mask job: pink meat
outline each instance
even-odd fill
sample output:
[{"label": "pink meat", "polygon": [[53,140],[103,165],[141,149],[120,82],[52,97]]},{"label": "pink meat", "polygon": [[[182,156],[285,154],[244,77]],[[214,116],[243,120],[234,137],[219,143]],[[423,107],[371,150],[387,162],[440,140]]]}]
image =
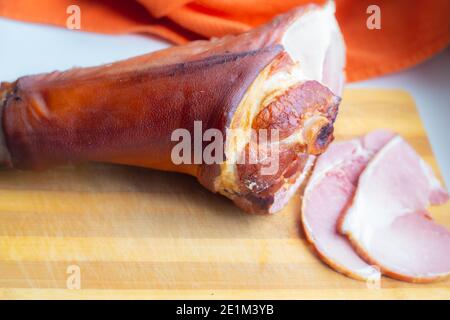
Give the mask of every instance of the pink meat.
[{"label": "pink meat", "polygon": [[448,195],[434,175],[431,169],[401,137],[397,136],[387,143],[373,158],[360,176],[357,189],[351,205],[343,215],[340,226],[340,231],[349,237],[353,246],[367,261],[380,267],[382,273],[401,280],[416,282],[428,282],[445,276],[450,273],[450,232],[432,220],[426,210],[429,205],[435,205],[445,203],[448,199]]},{"label": "pink meat", "polygon": [[324,154],[319,157],[312,175],[304,194],[302,213],[303,226],[308,239],[314,246],[320,257],[334,269],[356,279],[365,280],[375,280],[380,278],[380,274],[377,269],[371,266],[358,256],[345,236],[343,236],[337,232],[337,221],[353,197],[359,176],[375,153],[383,147],[395,135],[391,132],[379,130],[371,133],[364,137],[349,141],[332,143]]}]

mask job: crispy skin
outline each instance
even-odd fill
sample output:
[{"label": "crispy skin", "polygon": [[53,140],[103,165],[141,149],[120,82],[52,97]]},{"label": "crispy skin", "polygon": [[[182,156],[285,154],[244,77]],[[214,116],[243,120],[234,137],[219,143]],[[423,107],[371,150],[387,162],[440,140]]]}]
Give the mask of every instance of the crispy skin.
[{"label": "crispy skin", "polygon": [[6,104],[3,117],[5,134],[14,167],[39,169],[70,162],[91,161],[113,162],[137,165],[159,169],[188,172],[195,175],[199,168],[174,166],[170,158],[171,150],[176,143],[169,140],[174,129],[184,128],[193,134],[194,121],[202,121],[204,130],[211,128],[224,130],[247,88],[258,74],[281,50],[279,45],[262,50],[217,56],[206,59],[147,69],[140,69],[104,76],[103,70],[106,66],[95,69],[79,70],[20,78]]}]

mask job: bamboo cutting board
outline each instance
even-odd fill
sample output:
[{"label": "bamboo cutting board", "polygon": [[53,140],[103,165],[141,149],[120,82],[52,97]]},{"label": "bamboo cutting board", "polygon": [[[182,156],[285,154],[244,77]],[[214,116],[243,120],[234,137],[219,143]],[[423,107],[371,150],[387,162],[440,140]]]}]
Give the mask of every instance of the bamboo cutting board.
[{"label": "bamboo cutting board", "polygon": [[[212,194],[205,190],[192,177],[131,167],[99,164],[91,164],[74,167],[64,167],[44,172],[0,171],[0,298],[220,298],[436,298],[450,298],[450,280],[429,284],[410,284],[384,278],[380,288],[350,279],[335,272],[320,262],[306,244],[300,225],[300,197],[296,196],[281,213],[270,216],[252,216],[244,214],[225,198]],[[336,139],[349,139],[377,128],[389,128],[402,134],[438,173],[438,168],[412,98],[406,92],[391,90],[346,90],[336,126]],[[438,221],[450,228],[450,204],[431,210]]]}]

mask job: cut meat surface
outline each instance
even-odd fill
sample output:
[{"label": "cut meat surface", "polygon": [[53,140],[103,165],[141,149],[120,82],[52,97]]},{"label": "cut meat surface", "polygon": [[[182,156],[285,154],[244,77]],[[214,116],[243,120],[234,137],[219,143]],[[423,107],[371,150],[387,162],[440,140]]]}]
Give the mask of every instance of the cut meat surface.
[{"label": "cut meat surface", "polygon": [[308,239],[313,245],[319,256],[329,265],[336,270],[353,278],[361,280],[376,280],[381,277],[378,269],[371,266],[362,259],[355,251],[346,237],[338,233],[337,226],[339,218],[353,197],[360,174],[374,155],[389,141],[393,138],[394,134],[388,131],[377,130],[361,138],[348,141],[332,143],[324,154],[319,157],[309,183],[306,187],[303,200],[302,215],[303,226]]},{"label": "cut meat surface", "polygon": [[450,274],[450,232],[432,220],[426,210],[429,205],[436,205],[445,203],[448,199],[448,194],[433,174],[431,169],[401,137],[397,136],[387,143],[371,160],[359,178],[358,187],[354,196],[352,203],[343,215],[339,225],[340,231],[348,237],[355,248],[366,261],[380,267],[382,273],[401,280],[415,282],[429,282]]}]

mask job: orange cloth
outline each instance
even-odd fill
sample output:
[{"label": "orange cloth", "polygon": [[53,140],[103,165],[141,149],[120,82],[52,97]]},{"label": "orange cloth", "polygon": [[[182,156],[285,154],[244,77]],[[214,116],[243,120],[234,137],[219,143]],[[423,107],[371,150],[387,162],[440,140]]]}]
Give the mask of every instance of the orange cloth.
[{"label": "orange cloth", "polygon": [[[0,16],[27,21],[65,26],[68,15],[66,11],[68,6],[74,4],[81,8],[81,30],[108,33],[138,32],[151,33],[176,43],[182,43],[193,39],[241,32],[270,20],[275,15],[296,6],[310,2],[305,0],[119,0],[0,0]],[[450,37],[450,0],[336,0],[337,17],[344,34],[347,46],[347,76],[350,81],[363,79],[399,70],[420,62],[446,47]],[[381,10],[381,30],[369,30],[366,25],[369,14],[365,12],[370,4],[377,4]]]}]

